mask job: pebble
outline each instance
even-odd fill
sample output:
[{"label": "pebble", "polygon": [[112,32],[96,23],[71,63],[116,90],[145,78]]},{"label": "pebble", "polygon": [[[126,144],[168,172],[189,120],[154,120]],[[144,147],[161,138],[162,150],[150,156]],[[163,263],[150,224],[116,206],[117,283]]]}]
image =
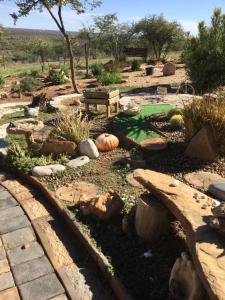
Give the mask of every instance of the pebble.
[{"label": "pebble", "polygon": [[172,187],[176,187],[179,186],[180,182],[180,181],[175,179],[171,184],[170,186]]}]

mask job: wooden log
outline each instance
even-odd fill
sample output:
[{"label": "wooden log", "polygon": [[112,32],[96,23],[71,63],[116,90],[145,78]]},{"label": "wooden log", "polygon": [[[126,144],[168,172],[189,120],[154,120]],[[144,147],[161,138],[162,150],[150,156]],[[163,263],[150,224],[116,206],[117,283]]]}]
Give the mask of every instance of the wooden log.
[{"label": "wooden log", "polygon": [[161,238],[165,234],[169,231],[170,227],[171,214],[168,209],[163,206],[160,201],[155,198],[150,194],[146,195],[142,195],[138,201],[137,206],[135,217],[135,226],[136,232],[138,236],[145,240],[151,241],[155,241]]}]

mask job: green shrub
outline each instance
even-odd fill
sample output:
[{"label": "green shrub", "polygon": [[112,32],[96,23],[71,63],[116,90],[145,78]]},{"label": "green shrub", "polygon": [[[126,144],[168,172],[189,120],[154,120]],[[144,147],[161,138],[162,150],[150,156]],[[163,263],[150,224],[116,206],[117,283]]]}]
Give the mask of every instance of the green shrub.
[{"label": "green shrub", "polygon": [[184,118],[185,128],[185,132],[188,138],[190,138],[205,125],[209,123],[213,130],[215,139],[218,145],[223,153],[225,152],[225,117],[224,119],[225,113],[225,95],[222,94],[216,99],[208,97],[203,99],[196,98],[191,102],[185,103],[183,112]]},{"label": "green shrub", "polygon": [[182,115],[182,113],[180,109],[178,108],[174,108],[170,110],[167,114],[167,116],[169,120],[175,115]]},{"label": "green shrub", "polygon": [[5,79],[0,73],[0,86],[4,85],[5,81]]},{"label": "green shrub", "polygon": [[37,77],[41,74],[40,73],[37,69],[33,69],[30,71],[30,75],[33,77]]},{"label": "green shrub", "polygon": [[184,126],[184,120],[182,115],[173,115],[170,119],[170,125],[173,130],[178,130],[183,128]]},{"label": "green shrub", "polygon": [[203,21],[199,25],[199,32],[197,37],[194,37],[188,40],[184,51],[182,55],[186,65],[188,74],[196,91],[200,93],[207,91],[211,91],[218,87],[225,84],[225,19],[220,9],[215,9],[214,14],[212,18],[211,24],[208,28]]},{"label": "green shrub", "polygon": [[102,74],[104,70],[103,65],[100,63],[95,63],[91,65],[91,71],[93,75],[94,76],[96,77],[102,75]]},{"label": "green shrub", "polygon": [[131,70],[134,71],[139,71],[141,66],[141,61],[136,59],[135,59],[131,61]]},{"label": "green shrub", "polygon": [[33,92],[38,90],[42,85],[40,81],[32,77],[26,77],[20,81],[20,88],[21,92]]},{"label": "green shrub", "polygon": [[66,74],[64,70],[65,69],[59,68],[61,69],[50,69],[48,79],[52,84],[57,85],[66,84],[64,83],[68,82],[67,77],[66,79]]},{"label": "green shrub", "polygon": [[119,84],[124,82],[124,81],[120,73],[112,72],[114,73],[106,72],[106,71],[101,74],[103,75],[98,76],[97,79],[103,86],[105,86],[113,84]]}]

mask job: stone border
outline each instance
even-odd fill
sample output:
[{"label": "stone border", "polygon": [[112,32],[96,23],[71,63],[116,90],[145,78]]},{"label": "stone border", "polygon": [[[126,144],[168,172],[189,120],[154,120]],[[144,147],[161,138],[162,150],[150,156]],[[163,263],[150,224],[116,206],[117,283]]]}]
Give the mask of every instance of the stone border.
[{"label": "stone border", "polygon": [[99,251],[93,244],[89,236],[86,235],[83,231],[81,225],[77,222],[75,218],[69,210],[65,207],[62,204],[54,195],[54,193],[50,191],[36,178],[32,176],[23,173],[19,173],[20,177],[26,180],[43,194],[59,213],[70,227],[70,228],[76,236],[80,240],[91,257],[97,265],[101,271],[104,277],[108,283],[119,300],[131,300],[133,299],[129,294],[117,276],[110,269],[110,265],[107,259],[102,252]]}]

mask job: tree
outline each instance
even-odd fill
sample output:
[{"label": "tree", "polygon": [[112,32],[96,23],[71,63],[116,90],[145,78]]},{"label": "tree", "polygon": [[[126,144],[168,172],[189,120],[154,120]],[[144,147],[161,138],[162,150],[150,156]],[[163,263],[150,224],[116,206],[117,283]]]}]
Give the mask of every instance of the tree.
[{"label": "tree", "polygon": [[145,43],[147,41],[147,45],[150,50],[153,50],[155,56],[157,60],[161,59],[162,55],[166,55],[173,45],[179,42],[184,39],[184,33],[180,25],[176,22],[170,22],[165,19],[162,15],[158,16],[155,15],[144,18],[135,25],[135,31]]},{"label": "tree", "polygon": [[111,54],[116,59],[114,60],[119,60],[120,58],[123,54],[123,50],[128,44],[129,43],[134,32],[133,30],[133,26],[126,24],[119,24],[118,21],[117,14],[108,14],[104,16],[99,16],[94,18],[94,22],[95,30],[98,35],[100,42],[101,48],[104,47],[105,51]]},{"label": "tree", "polygon": [[[60,31],[65,39],[67,46],[70,59],[71,76],[73,87],[75,92],[79,92],[77,87],[75,78],[74,59],[71,43],[71,39],[70,35],[66,30],[62,14],[64,8],[67,6],[71,7],[77,14],[83,14],[89,6],[92,9],[100,5],[102,0],[42,0],[16,0],[15,2],[18,8],[18,12],[10,14],[16,22],[20,17],[29,15],[30,12],[34,10],[39,10],[40,12],[45,8],[49,14],[54,21]],[[53,9],[56,8],[57,12]],[[0,0],[1,2],[5,0]]]},{"label": "tree", "polygon": [[216,88],[225,84],[225,14],[222,14],[221,9],[215,9],[214,13],[211,20],[211,25],[207,27],[204,22],[199,22],[199,29],[198,36],[190,38],[187,42],[185,49],[183,53],[183,57],[186,64],[188,74],[195,88],[198,92],[202,93],[206,91],[211,91]]},{"label": "tree", "polygon": [[53,49],[53,45],[51,41],[49,39],[41,37],[35,37],[31,39],[28,44],[29,44],[29,48],[33,54],[39,57],[40,59],[41,66],[42,70],[42,72],[44,71],[45,63],[47,58],[51,53]]}]

